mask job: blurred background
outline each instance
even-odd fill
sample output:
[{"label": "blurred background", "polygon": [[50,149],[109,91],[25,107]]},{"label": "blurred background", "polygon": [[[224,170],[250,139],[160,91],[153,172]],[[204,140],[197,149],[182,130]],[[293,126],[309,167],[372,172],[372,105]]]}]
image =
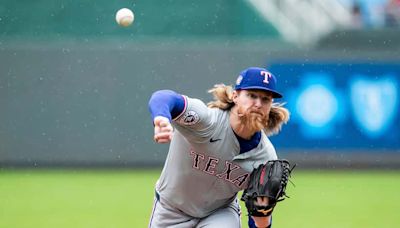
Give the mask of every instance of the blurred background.
[{"label": "blurred background", "polygon": [[[171,89],[206,102],[213,98],[206,91],[217,83],[233,84],[240,71],[250,66],[266,67],[278,77],[278,89],[286,96],[277,102],[284,102],[292,114],[291,119],[280,134],[271,138],[280,156],[298,164],[297,187],[292,189],[293,203],[287,202],[275,222],[282,227],[292,227],[294,222],[300,227],[392,227],[400,224],[400,220],[393,213],[398,210],[399,196],[382,201],[400,186],[400,93],[400,0],[135,0],[96,0],[31,0],[0,0],[0,227],[145,227],[151,210],[153,187],[166,156],[167,146],[155,144],[152,139],[153,130],[147,103],[153,91],[160,89]],[[125,6],[135,13],[135,22],[130,27],[120,27],[115,21],[115,12]],[[338,224],[330,219],[355,199],[351,212],[340,214],[344,219]],[[366,210],[371,210],[373,219],[361,222]],[[144,203],[135,203],[137,195],[147,193]],[[338,196],[347,197],[347,201],[325,202]],[[311,219],[311,213],[329,223]],[[382,207],[382,218],[373,208]],[[94,196],[101,188],[105,191],[104,195]],[[319,198],[315,204],[309,202],[318,194]],[[357,200],[356,196],[365,193],[369,194]],[[349,184],[338,185],[344,178]],[[361,205],[371,198],[376,201]]]}]

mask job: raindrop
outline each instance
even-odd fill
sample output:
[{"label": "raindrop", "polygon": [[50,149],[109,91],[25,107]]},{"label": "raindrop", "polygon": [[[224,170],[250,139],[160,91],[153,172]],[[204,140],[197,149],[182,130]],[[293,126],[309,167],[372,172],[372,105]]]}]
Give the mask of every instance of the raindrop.
[{"label": "raindrop", "polygon": [[70,51],[70,49],[66,48],[62,48],[62,52],[65,53],[69,53]]}]

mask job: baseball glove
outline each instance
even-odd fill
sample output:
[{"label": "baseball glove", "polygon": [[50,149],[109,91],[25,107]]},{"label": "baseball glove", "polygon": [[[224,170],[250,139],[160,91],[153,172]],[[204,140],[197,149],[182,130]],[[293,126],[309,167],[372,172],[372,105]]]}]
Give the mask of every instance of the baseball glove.
[{"label": "baseball glove", "polygon": [[[272,212],[277,203],[278,202],[284,200],[287,196],[285,192],[286,186],[289,180],[289,178],[294,167],[290,167],[290,163],[286,160],[271,160],[266,163],[261,165],[251,173],[248,187],[244,191],[241,200],[245,202],[249,215],[253,216],[262,217],[270,216]],[[268,205],[257,205],[257,197],[268,197],[269,201]]]}]

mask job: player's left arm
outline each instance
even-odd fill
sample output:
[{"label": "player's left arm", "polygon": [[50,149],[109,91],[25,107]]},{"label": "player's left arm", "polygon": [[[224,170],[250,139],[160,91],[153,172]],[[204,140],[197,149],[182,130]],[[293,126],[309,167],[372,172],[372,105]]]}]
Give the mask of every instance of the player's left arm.
[{"label": "player's left arm", "polygon": [[[263,217],[254,216],[251,216],[251,218],[254,222],[254,226],[249,228],[271,228],[271,215]],[[262,206],[266,206],[269,205],[268,198],[269,197],[257,197],[257,201],[255,204]]]},{"label": "player's left arm", "polygon": [[286,186],[289,180],[290,175],[293,168],[287,160],[271,160],[266,163],[262,164],[251,173],[248,186],[244,191],[241,200],[244,200],[249,215],[251,215],[255,223],[256,227],[271,227],[271,215],[277,203],[283,200],[287,196],[285,192]]},{"label": "player's left arm", "polygon": [[251,219],[254,221],[253,226],[249,226],[249,228],[270,228],[272,227],[271,220],[271,216],[265,217],[256,217],[252,216]]}]

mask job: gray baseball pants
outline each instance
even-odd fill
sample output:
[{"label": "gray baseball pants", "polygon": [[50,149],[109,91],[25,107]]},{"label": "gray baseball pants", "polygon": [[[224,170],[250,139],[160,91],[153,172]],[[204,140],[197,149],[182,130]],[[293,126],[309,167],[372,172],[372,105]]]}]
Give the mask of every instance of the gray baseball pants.
[{"label": "gray baseball pants", "polygon": [[228,207],[221,208],[216,211],[210,215],[206,217],[202,218],[195,218],[188,215],[168,204],[165,200],[161,200],[156,195],[154,202],[153,209],[149,224],[149,228],[225,228],[223,227],[232,228],[241,228],[240,212],[240,208],[239,203],[235,199]]}]

